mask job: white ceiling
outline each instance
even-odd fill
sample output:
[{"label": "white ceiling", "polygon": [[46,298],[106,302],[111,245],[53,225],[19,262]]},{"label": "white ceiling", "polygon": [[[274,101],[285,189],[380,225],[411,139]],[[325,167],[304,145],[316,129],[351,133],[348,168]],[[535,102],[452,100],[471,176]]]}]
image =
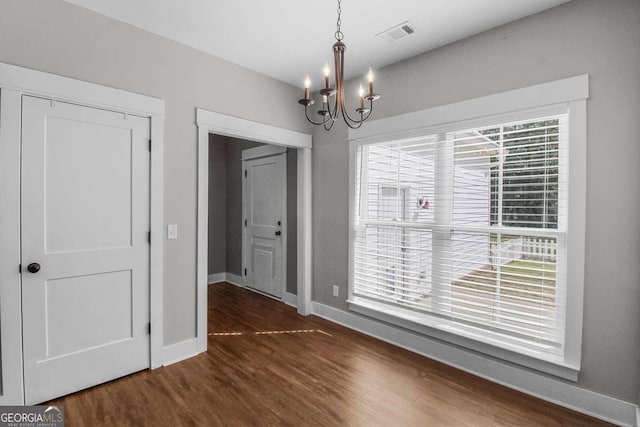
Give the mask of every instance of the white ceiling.
[{"label": "white ceiling", "polygon": [[[64,0],[192,47],[296,86],[301,86],[305,76],[309,74],[316,88],[322,77],[322,68],[326,62],[332,62],[332,45],[335,41],[337,1],[328,0]],[[342,30],[347,48],[345,56],[345,74],[348,79],[365,74],[369,66],[375,69],[382,67],[569,1],[562,0],[342,0]],[[390,43],[375,35],[407,20],[412,22],[418,29],[414,34]]]}]

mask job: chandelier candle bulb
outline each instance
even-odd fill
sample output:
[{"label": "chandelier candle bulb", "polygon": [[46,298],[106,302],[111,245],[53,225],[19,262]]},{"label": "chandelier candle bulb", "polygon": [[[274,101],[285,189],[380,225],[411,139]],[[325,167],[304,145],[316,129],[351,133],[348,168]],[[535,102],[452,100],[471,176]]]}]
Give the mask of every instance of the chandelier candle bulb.
[{"label": "chandelier candle bulb", "polygon": [[310,93],[309,95],[311,81],[310,83],[310,78],[307,76],[304,82],[304,100],[309,99]]},{"label": "chandelier candle bulb", "polygon": [[373,94],[373,84],[374,76],[373,72],[371,68],[369,68],[368,75],[368,83],[369,95]]},{"label": "chandelier candle bulb", "polygon": [[324,68],[325,84],[325,88],[329,89],[330,79],[330,69],[328,65],[328,63],[326,63]]},{"label": "chandelier candle bulb", "polygon": [[360,105],[359,105],[362,110],[364,107],[364,90],[361,84],[359,88],[359,89]]}]

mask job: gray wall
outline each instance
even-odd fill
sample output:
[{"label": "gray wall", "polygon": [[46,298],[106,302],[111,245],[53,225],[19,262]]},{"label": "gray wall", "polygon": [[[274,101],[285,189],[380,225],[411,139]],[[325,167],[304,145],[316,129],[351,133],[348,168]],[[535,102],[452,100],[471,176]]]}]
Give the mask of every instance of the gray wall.
[{"label": "gray wall", "polygon": [[[242,276],[242,150],[264,145],[256,142],[236,139],[217,135],[210,135],[209,178],[209,274],[226,272]],[[287,292],[297,294],[297,149],[287,149]]]},{"label": "gray wall", "polygon": [[227,238],[217,238],[217,236],[226,236],[227,214],[227,147],[223,140],[219,136],[209,135],[209,195],[208,206],[209,210],[208,215],[208,274],[226,272],[227,258]]},{"label": "gray wall", "polygon": [[286,284],[287,292],[297,295],[297,149],[288,148],[287,153],[287,280]]},{"label": "gray wall", "polygon": [[0,61],[114,87],[164,99],[166,103],[165,142],[165,222],[179,224],[178,240],[165,241],[164,264],[164,344],[168,345],[195,337],[196,325],[196,261],[197,131],[194,123],[196,107],[303,132],[308,130],[295,100],[299,98],[299,89],[206,54],[60,0],[0,0]]},{"label": "gray wall", "polygon": [[[637,402],[640,373],[640,238],[640,184],[640,2],[633,0],[602,1],[582,0],[575,1],[447,46],[378,71],[375,91],[383,95],[373,116],[381,118],[585,73],[590,75],[590,98],[588,102],[588,175],[583,360],[578,386],[632,402]],[[347,293],[348,151],[346,130],[343,126],[331,133],[315,129],[313,168],[314,195],[313,238],[313,300],[342,309],[347,309],[346,303],[331,296],[331,285],[341,284],[341,296]],[[356,93],[351,87],[345,93]]]}]

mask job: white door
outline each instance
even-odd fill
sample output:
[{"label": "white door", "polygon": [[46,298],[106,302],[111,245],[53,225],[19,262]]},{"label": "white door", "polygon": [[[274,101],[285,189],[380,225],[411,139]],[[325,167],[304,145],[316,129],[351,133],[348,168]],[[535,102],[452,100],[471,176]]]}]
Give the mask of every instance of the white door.
[{"label": "white door", "polygon": [[22,295],[25,404],[38,403],[150,367],[149,314],[149,227],[150,179],[148,142],[150,120],[124,114],[25,96],[22,109]]},{"label": "white door", "polygon": [[[282,298],[285,285],[286,215],[286,148],[266,146],[243,151],[243,159],[245,175],[244,196],[244,211],[246,220],[244,252],[246,286],[278,298]],[[265,156],[256,158],[253,156]]]}]

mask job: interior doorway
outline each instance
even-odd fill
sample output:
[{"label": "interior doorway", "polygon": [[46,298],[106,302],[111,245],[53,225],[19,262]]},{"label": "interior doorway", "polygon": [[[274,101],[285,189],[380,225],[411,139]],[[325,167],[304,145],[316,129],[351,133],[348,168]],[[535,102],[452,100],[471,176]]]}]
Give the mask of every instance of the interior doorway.
[{"label": "interior doorway", "polygon": [[207,348],[207,309],[209,244],[209,162],[210,134],[281,146],[294,149],[297,155],[296,194],[297,200],[295,208],[297,216],[295,260],[296,270],[296,291],[295,300],[298,314],[307,315],[312,312],[311,292],[312,274],[312,240],[311,235],[312,213],[312,136],[308,134],[202,109],[196,109],[196,121],[198,128],[198,165],[197,228],[196,266],[197,272],[197,352],[204,352]]},{"label": "interior doorway", "polygon": [[290,305],[297,306],[297,167],[298,149],[272,145],[214,134],[209,134],[208,183],[208,232],[207,283],[226,282],[251,289],[281,300]]}]

